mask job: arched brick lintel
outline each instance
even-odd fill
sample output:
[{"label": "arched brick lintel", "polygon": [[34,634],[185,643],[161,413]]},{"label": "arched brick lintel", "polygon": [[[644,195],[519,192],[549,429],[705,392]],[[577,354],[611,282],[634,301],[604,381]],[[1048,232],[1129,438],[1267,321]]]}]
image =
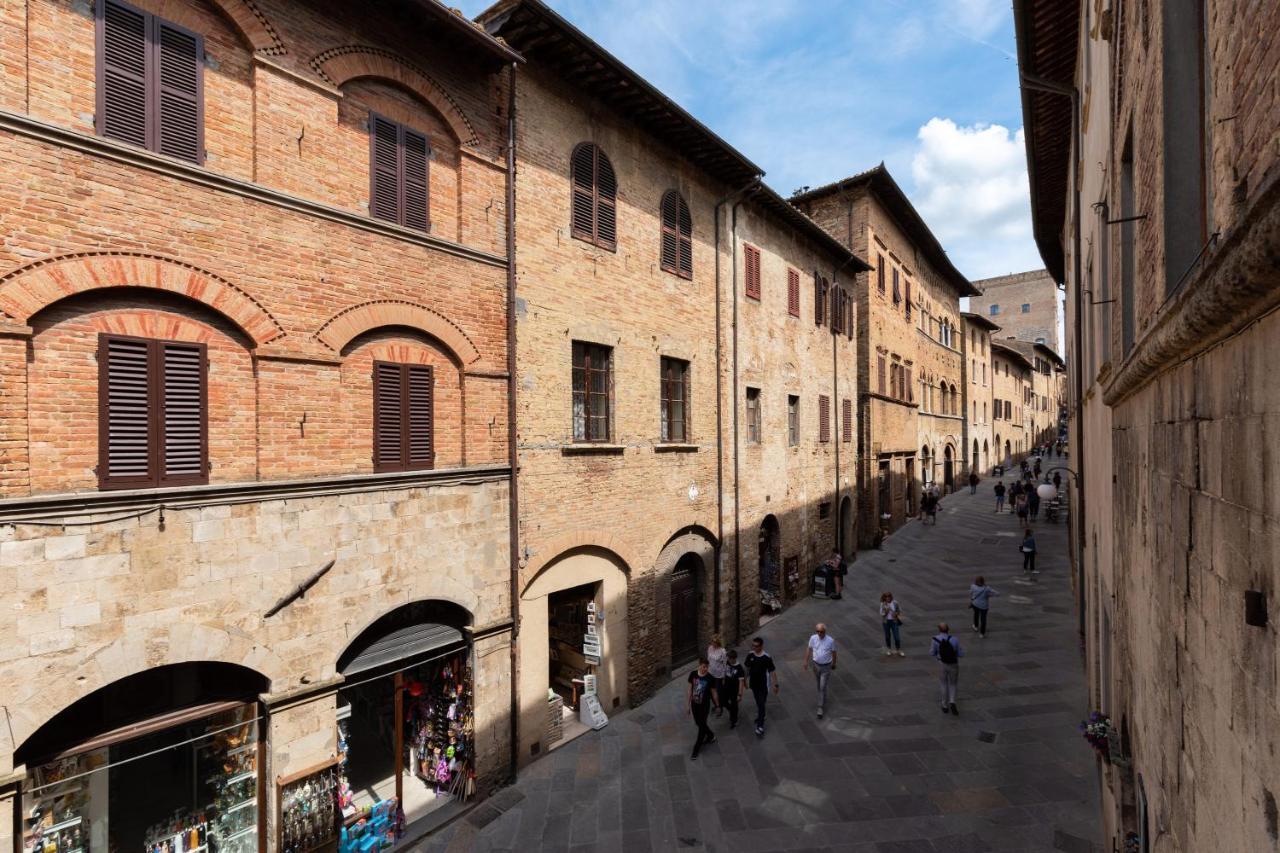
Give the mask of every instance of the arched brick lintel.
[{"label": "arched brick lintel", "polygon": [[[217,9],[235,29],[249,48],[258,53],[269,55],[284,55],[286,50],[277,32],[253,0],[210,0],[210,5]],[[196,31],[200,30],[200,19],[189,3],[178,0],[162,0],[158,13],[163,18]]]},{"label": "arched brick lintel", "polygon": [[26,323],[41,310],[65,298],[89,291],[120,287],[152,288],[182,295],[199,302],[222,314],[238,327],[258,346],[284,336],[283,329],[263,307],[246,293],[219,276],[191,265],[159,256],[137,253],[93,253],[57,257],[39,261],[0,277],[0,311],[21,323]]},{"label": "arched brick lintel", "polygon": [[379,300],[360,304],[347,309],[328,320],[315,335],[320,341],[336,353],[340,353],[356,337],[375,328],[390,326],[404,326],[417,329],[433,337],[446,346],[464,367],[480,359],[479,350],[461,329],[442,315],[424,306],[397,300]]},{"label": "arched brick lintel", "polygon": [[459,142],[473,146],[477,141],[475,130],[457,103],[425,72],[394,53],[378,48],[350,45],[324,51],[312,60],[311,65],[319,74],[338,88],[352,80],[360,78],[380,78],[397,83],[415,94],[438,111]]},{"label": "arched brick lintel", "polygon": [[637,565],[636,556],[618,535],[603,530],[591,529],[582,529],[559,534],[544,543],[526,565],[524,575],[528,580],[523,584],[522,596],[546,568],[569,553],[580,549],[596,549],[606,551],[615,556],[623,565],[624,571],[629,575]]}]

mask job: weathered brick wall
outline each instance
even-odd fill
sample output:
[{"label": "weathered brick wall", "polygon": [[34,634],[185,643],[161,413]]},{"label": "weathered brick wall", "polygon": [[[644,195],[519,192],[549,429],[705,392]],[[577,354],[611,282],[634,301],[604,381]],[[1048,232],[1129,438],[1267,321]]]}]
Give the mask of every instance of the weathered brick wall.
[{"label": "weathered brick wall", "polygon": [[994,434],[992,428],[992,374],[990,340],[991,332],[984,326],[962,318],[963,370],[963,381],[968,408],[965,415],[968,466],[982,477],[988,476],[999,455],[994,449]]},{"label": "weathered brick wall", "polygon": [[[1007,336],[1030,342],[1041,339],[1058,353],[1064,352],[1063,345],[1058,336],[1058,301],[1060,297],[1055,283],[1045,270],[1036,270],[975,281],[973,285],[982,291],[982,295],[971,299],[974,312],[1000,325],[999,336]],[[993,304],[998,306],[998,314],[992,315],[989,310]],[[1026,314],[1021,310],[1024,303],[1030,307]]]},{"label": "weathered brick wall", "polygon": [[1004,464],[1018,461],[1026,450],[1028,441],[1023,414],[1022,398],[1024,386],[1023,376],[1025,369],[1021,363],[997,352],[992,353],[993,382],[991,392],[993,400],[1010,401],[1011,413],[1007,418],[1003,413],[997,418],[993,417],[992,427],[995,437],[993,446],[999,451],[993,454],[993,464]]}]

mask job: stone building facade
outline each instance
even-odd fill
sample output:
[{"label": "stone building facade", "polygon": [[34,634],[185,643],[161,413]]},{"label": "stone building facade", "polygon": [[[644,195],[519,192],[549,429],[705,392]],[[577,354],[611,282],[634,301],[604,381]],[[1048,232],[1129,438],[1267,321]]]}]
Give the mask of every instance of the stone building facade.
[{"label": "stone building facade", "polygon": [[[1280,480],[1272,439],[1280,412],[1274,352],[1280,340],[1280,153],[1275,144],[1280,121],[1273,74],[1280,60],[1280,35],[1232,3],[1117,2],[1056,7],[1019,1],[1014,4],[1036,239],[1051,276],[1066,283],[1072,479],[1073,562],[1090,684],[1089,705],[1109,715],[1115,730],[1099,766],[1106,833],[1113,846],[1140,850],[1275,849],[1279,837],[1280,717],[1276,676],[1279,518],[1275,498]],[[1072,99],[1079,99],[1078,124],[1073,128]]]},{"label": "stone building facade", "polygon": [[981,477],[987,477],[1002,456],[994,442],[993,422],[992,389],[994,381],[991,342],[993,336],[1000,328],[982,315],[964,312],[962,316],[963,378],[969,408],[966,414],[965,447],[969,448],[968,459],[969,468]]},{"label": "stone building facade", "polygon": [[960,297],[978,293],[956,269],[889,172],[882,165],[865,173],[793,196],[791,202],[856,253],[864,253],[872,269],[858,277],[855,286],[858,320],[859,480],[859,542],[865,546],[898,528],[916,513],[922,482],[956,483],[964,467],[964,413],[968,405],[962,374]]},{"label": "stone building facade", "polygon": [[1062,343],[1059,339],[1059,306],[1061,295],[1055,281],[1044,269],[974,281],[974,285],[982,294],[971,301],[975,312],[987,317],[1000,325],[1004,333],[1017,339],[1035,343],[1043,343],[1059,353],[1063,352]]},{"label": "stone building facade", "polygon": [[1030,392],[1032,365],[1008,340],[991,340],[991,363],[993,378],[991,390],[993,415],[992,421],[994,457],[993,463],[1007,466],[1021,460],[1029,449],[1031,442],[1028,432],[1025,399]]},{"label": "stone building facade", "polygon": [[[548,689],[569,705],[580,701],[574,682],[591,670],[604,713],[639,703],[702,652],[716,633],[730,644],[757,626],[763,601],[780,605],[807,593],[815,562],[853,535],[853,311],[846,284],[865,264],[760,183],[761,170],[656,92],[643,79],[542,3],[513,0],[486,10],[479,21],[528,59],[517,76],[516,288],[520,650],[520,761],[530,761],[562,741],[548,714]],[[602,651],[588,659],[563,617],[590,601]],[[832,309],[840,311],[840,334],[832,334]],[[815,323],[816,298],[826,319]],[[840,540],[839,519],[851,530]]]},{"label": "stone building facade", "polygon": [[[381,772],[411,816],[431,791],[399,757],[396,714],[409,691],[459,686],[456,778],[484,788],[509,773],[513,698],[509,515],[506,85],[517,55],[435,3],[386,3],[374,11],[321,0],[134,0],[130,4],[35,0],[0,15],[0,425],[0,566],[12,581],[1,594],[0,848],[63,845],[50,823],[73,812],[94,848],[143,849],[149,826],[206,812],[205,761],[217,764],[219,797],[245,796],[239,832],[276,846],[279,780],[304,773],[335,773],[344,748],[353,774]],[[165,772],[136,755],[156,748]],[[184,765],[202,780],[168,776]],[[350,742],[336,729],[345,708]],[[208,824],[225,841],[231,826]]]}]

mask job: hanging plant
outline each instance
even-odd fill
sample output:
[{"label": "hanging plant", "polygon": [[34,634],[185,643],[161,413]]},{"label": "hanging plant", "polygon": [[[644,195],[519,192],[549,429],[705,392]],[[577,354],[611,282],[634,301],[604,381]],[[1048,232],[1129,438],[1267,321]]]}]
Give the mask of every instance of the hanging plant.
[{"label": "hanging plant", "polygon": [[1114,736],[1115,730],[1109,717],[1098,711],[1090,712],[1089,718],[1079,724],[1079,729],[1085,739],[1105,761],[1110,762],[1110,739]]}]

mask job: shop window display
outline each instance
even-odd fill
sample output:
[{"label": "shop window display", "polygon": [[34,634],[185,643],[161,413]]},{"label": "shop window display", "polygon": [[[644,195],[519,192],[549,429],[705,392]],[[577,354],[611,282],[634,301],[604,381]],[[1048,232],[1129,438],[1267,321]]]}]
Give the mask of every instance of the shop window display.
[{"label": "shop window display", "polygon": [[92,743],[82,750],[39,765],[29,776],[23,792],[23,843],[26,853],[246,853],[259,848],[259,749],[255,706],[246,704],[98,747]]}]

